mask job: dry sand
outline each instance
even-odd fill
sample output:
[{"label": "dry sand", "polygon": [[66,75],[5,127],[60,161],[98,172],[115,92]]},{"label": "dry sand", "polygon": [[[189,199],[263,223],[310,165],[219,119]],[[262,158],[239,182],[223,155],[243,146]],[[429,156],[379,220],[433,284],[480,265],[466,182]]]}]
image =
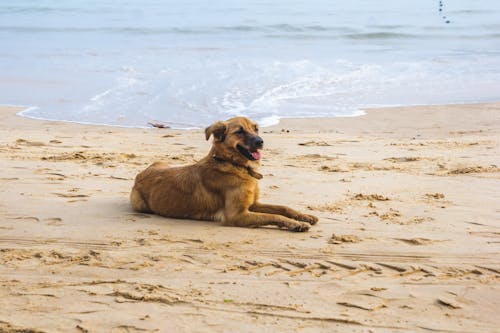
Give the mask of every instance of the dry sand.
[{"label": "dry sand", "polygon": [[360,118],[289,120],[262,131],[266,144],[261,171],[265,177],[261,182],[262,202],[285,204],[319,216],[321,221],[307,233],[294,233],[272,228],[250,229],[224,227],[212,222],[170,219],[132,212],[127,199],[135,175],[152,162],[161,159],[176,164],[190,163],[205,155],[209,147],[201,131],[181,131],[162,129],[129,129],[32,120],[15,116],[16,108],[0,107],[0,285],[0,332],[189,332],[428,332],[500,332],[500,103],[489,104],[415,107],[372,110]]}]

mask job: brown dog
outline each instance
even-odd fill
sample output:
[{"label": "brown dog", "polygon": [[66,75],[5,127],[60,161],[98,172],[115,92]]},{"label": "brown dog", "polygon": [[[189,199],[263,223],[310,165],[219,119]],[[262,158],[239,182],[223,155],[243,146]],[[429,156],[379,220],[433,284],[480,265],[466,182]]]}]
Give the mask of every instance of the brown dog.
[{"label": "brown dog", "polygon": [[236,117],[223,122],[219,121],[205,129],[206,139],[214,136],[213,146],[207,156],[193,165],[178,167],[170,167],[165,163],[157,161],[137,176],[129,199],[134,210],[146,213],[155,213],[166,217],[221,221],[226,225],[245,227],[257,227],[267,225],[274,225],[294,231],[305,231],[318,220],[315,216],[304,214],[284,206],[262,204],[258,202],[259,191],[258,180],[263,177],[254,170],[259,166],[261,155],[259,150],[263,148],[263,141],[258,135],[258,128],[255,123],[245,117]]}]

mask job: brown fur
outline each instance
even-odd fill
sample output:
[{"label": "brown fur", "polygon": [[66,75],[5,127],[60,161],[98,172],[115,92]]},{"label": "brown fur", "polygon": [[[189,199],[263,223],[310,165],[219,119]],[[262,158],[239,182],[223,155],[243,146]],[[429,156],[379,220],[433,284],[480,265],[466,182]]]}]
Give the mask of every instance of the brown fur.
[{"label": "brown fur", "polygon": [[250,160],[237,149],[238,145],[245,147],[250,151],[256,151],[255,145],[262,149],[262,141],[258,135],[257,125],[247,118],[238,117],[222,122],[216,122],[205,130],[207,141],[212,134],[214,138],[213,145],[208,155],[195,164],[181,167],[169,167],[166,163],[156,162],[137,175],[130,197],[132,208],[139,212],[159,214],[166,217],[221,221],[226,225],[245,227],[257,227],[267,225],[274,225],[296,231],[305,231],[318,220],[315,216],[303,214],[285,206],[269,205],[258,202],[259,193],[258,179],[263,177],[254,170],[260,165],[259,160]]}]

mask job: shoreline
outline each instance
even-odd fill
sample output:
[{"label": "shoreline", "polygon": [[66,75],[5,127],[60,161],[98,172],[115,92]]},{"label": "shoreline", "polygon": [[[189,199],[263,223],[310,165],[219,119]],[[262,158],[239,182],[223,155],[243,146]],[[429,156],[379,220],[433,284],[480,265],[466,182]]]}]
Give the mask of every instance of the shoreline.
[{"label": "shoreline", "polygon": [[[13,105],[4,105],[0,104],[0,108],[3,107],[9,107],[20,108],[21,110],[16,113],[19,116],[25,118],[43,121],[50,121],[72,123],[86,125],[105,126],[123,128],[129,128],[146,129],[154,126],[115,125],[111,124],[76,121],[44,118],[26,115],[22,113],[38,107],[25,107]],[[275,126],[279,125],[282,120],[291,119],[308,119],[325,118],[323,117],[309,116],[311,117],[295,117],[285,118],[287,117],[278,118],[278,123],[272,123],[268,125],[261,125],[262,128],[266,128]],[[332,118],[347,118],[358,117],[362,116],[366,114],[365,109],[359,109],[353,115],[345,116],[337,116],[327,117],[327,119]],[[204,128],[188,125],[192,127],[167,127],[176,130],[198,130]],[[172,122],[166,122],[160,121],[158,122],[168,126]]]},{"label": "shoreline", "polygon": [[[434,111],[451,108],[456,109],[467,108],[471,106],[495,106],[500,104],[500,101],[486,101],[488,102],[466,103],[436,104],[412,105],[365,108],[357,110],[358,114],[347,116],[319,117],[314,116],[308,117],[301,117],[279,118],[278,123],[266,126],[262,126],[263,129],[272,130],[281,127],[293,126],[297,129],[304,125],[308,130],[311,127],[306,124],[312,122],[331,125],[338,120],[347,119],[347,121],[352,118],[360,119],[364,117],[371,118],[374,112],[385,112],[413,110],[412,111],[430,110]],[[98,123],[41,118],[24,115],[23,113],[33,108],[38,108],[35,106],[23,106],[4,104],[0,104],[0,109],[16,109],[15,114],[20,117],[26,119],[43,122],[53,122],[73,124],[85,126],[92,126],[116,128],[131,129],[151,129],[155,127],[148,125],[141,127],[137,126],[117,125]],[[179,131],[191,131],[202,130],[202,127],[180,128],[168,127],[168,129]]]},{"label": "shoreline", "polygon": [[396,333],[404,331],[491,332],[500,328],[500,322],[495,310],[500,306],[500,245],[498,241],[500,189],[500,102],[489,103],[368,109],[361,117],[282,119],[278,125],[261,129],[264,147],[260,183],[262,202],[282,204],[319,216],[319,222],[306,233],[293,233],[273,228],[250,229],[225,227],[213,222],[172,219],[132,212],[127,199],[136,174],[157,159],[176,165],[192,163],[205,156],[210,147],[201,130],[114,127],[32,119],[16,115],[19,109],[1,106],[0,142],[0,284],[0,330],[75,331],[125,330],[130,331],[241,331],[318,332],[370,330]]}]

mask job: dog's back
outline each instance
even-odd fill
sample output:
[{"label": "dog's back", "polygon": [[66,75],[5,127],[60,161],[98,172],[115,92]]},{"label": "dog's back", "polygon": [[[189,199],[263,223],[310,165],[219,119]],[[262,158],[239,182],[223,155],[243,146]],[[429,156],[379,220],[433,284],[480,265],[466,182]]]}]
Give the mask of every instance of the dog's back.
[{"label": "dog's back", "polygon": [[223,199],[205,187],[204,168],[197,164],[179,167],[169,167],[167,163],[161,162],[156,162],[137,175],[130,197],[131,206],[135,210],[139,212],[149,213],[153,212],[160,215],[177,218],[214,219],[220,220],[217,214],[221,207],[223,207]]}]

